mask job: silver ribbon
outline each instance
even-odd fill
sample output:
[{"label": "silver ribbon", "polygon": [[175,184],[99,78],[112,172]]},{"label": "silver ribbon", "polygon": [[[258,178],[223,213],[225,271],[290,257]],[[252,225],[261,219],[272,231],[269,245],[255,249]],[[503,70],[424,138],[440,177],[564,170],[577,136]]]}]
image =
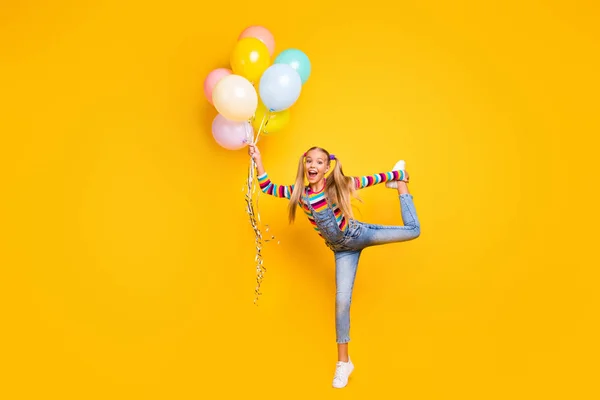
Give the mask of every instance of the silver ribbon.
[{"label": "silver ribbon", "polygon": [[[260,213],[258,207],[258,197],[261,191],[257,189],[258,183],[256,173],[256,164],[253,158],[250,158],[250,162],[245,190],[246,211],[255,235],[255,246],[256,252],[255,256],[256,270],[256,280],[257,284],[255,290],[255,295],[254,304],[257,304],[260,295],[262,294],[260,290],[263,279],[267,270],[264,264],[262,253],[263,243],[268,243],[276,238],[272,234],[270,238],[264,239],[261,229],[262,222],[260,217]],[[257,134],[252,143],[256,144],[266,124],[268,113],[263,118]],[[269,232],[270,226],[266,225],[266,232]]]}]

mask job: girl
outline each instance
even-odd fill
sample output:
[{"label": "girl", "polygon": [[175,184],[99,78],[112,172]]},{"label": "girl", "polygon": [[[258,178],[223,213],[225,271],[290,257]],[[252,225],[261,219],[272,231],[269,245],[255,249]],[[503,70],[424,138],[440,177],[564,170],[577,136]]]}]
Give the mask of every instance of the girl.
[{"label": "girl", "polygon": [[[334,253],[336,266],[336,294],[335,309],[338,356],[332,387],[339,388],[345,387],[354,366],[348,354],[348,350],[350,321],[349,317],[352,294],[359,258],[362,250],[366,247],[415,239],[420,235],[420,227],[412,197],[408,189],[409,175],[403,169],[399,169],[400,162],[389,172],[359,177],[348,177],[344,175],[340,161],[326,150],[318,147],[312,147],[300,157],[295,184],[286,186],[274,184],[270,180],[263,166],[260,152],[255,145],[249,144],[249,153],[256,163],[259,185],[263,192],[277,197],[289,199],[289,222],[294,222],[297,206],[301,207],[317,233],[324,239],[325,243]],[[367,224],[354,219],[350,202],[351,197],[357,190],[385,182],[388,187],[397,189],[400,202],[403,226],[387,226]],[[336,161],[330,176],[324,176],[331,168],[331,161]],[[305,179],[309,182],[305,186]]]}]

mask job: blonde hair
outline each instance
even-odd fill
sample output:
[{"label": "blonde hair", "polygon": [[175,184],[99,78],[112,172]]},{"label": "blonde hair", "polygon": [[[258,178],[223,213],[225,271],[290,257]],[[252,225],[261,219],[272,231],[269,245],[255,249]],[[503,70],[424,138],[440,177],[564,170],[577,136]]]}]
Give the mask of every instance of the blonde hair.
[{"label": "blonde hair", "polygon": [[322,152],[326,155],[327,165],[329,168],[332,158],[335,162],[333,170],[329,176],[330,179],[326,179],[325,191],[325,195],[328,202],[330,201],[338,206],[346,218],[353,218],[353,214],[351,204],[351,198],[355,191],[354,182],[352,178],[344,175],[341,162],[335,156],[331,156],[327,150],[315,146],[307,150],[299,159],[296,179],[294,189],[292,192],[289,205],[289,222],[291,223],[295,220],[295,215],[299,200],[303,196],[305,188],[304,182],[305,172],[305,158],[307,153],[313,150],[317,150]]}]

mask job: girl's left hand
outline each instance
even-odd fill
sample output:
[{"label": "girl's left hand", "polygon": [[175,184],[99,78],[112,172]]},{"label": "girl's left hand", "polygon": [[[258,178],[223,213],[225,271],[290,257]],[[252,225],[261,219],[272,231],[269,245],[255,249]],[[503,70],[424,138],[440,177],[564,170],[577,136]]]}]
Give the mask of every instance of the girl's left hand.
[{"label": "girl's left hand", "polygon": [[406,170],[402,171],[404,172],[404,179],[400,180],[406,183],[409,183],[410,177],[407,171]]}]

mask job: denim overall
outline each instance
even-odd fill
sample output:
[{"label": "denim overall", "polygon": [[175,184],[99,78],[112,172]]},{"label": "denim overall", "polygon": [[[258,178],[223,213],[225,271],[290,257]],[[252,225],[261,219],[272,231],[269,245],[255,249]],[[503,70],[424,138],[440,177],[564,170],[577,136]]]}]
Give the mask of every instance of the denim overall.
[{"label": "denim overall", "polygon": [[420,225],[411,194],[399,194],[402,218],[405,225],[395,226],[368,224],[349,218],[347,220],[348,226],[344,232],[339,228],[335,215],[328,200],[326,208],[318,213],[309,203],[308,188],[305,188],[305,201],[326,244],[334,253],[336,265],[336,301],[335,305],[336,327],[336,343],[347,343],[351,340],[349,336],[350,324],[350,308],[353,288],[360,256],[363,249],[367,247],[389,243],[394,243],[416,239],[420,234]]},{"label": "denim overall", "polygon": [[311,212],[319,230],[324,239],[327,246],[334,252],[354,249],[351,245],[352,239],[357,238],[361,232],[361,223],[353,219],[347,220],[348,225],[345,231],[342,231],[339,227],[333,210],[328,200],[327,201],[327,207],[318,213],[309,202],[308,191],[306,188],[305,193],[306,196],[305,201],[307,206]]}]

